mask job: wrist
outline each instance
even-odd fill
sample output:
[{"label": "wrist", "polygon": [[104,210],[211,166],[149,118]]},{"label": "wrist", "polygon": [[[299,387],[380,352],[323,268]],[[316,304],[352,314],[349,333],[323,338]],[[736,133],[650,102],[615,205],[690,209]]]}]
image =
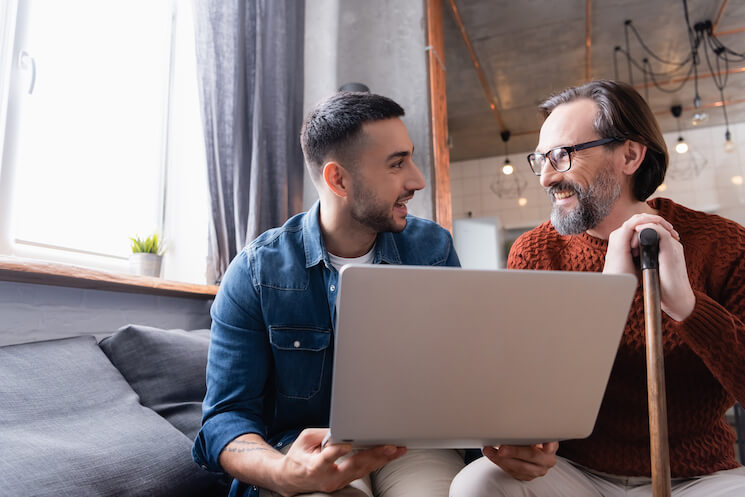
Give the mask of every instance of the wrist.
[{"label": "wrist", "polygon": [[695,308],[696,300],[695,295],[692,290],[690,294],[683,300],[684,302],[675,309],[668,312],[666,311],[671,318],[678,322],[681,322],[688,318],[693,312]]},{"label": "wrist", "polygon": [[270,474],[270,478],[273,484],[275,491],[285,497],[289,497],[298,493],[299,491],[294,481],[293,475],[295,470],[295,466],[287,455],[283,454],[274,460],[269,464]]}]

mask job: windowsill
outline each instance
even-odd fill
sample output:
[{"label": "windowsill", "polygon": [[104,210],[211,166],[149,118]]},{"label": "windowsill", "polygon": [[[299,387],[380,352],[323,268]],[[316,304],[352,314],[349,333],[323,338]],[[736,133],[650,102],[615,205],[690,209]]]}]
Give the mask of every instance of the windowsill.
[{"label": "windowsill", "polygon": [[6,256],[0,256],[0,281],[7,281],[100,290],[194,298],[208,300],[214,298],[218,289],[217,285],[206,285],[185,283],[165,280],[158,278],[140,276],[96,270],[74,265],[47,262]]}]

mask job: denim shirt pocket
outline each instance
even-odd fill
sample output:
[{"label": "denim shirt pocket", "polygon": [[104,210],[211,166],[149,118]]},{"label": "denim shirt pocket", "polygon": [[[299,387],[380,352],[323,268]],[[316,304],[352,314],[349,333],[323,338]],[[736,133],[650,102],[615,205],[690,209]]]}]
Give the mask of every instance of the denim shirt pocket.
[{"label": "denim shirt pocket", "polygon": [[329,350],[332,335],[330,329],[323,329],[307,327],[269,326],[270,341],[275,362],[276,385],[278,393],[288,398],[303,399],[311,399],[320,389],[324,368],[327,362],[331,360]]}]

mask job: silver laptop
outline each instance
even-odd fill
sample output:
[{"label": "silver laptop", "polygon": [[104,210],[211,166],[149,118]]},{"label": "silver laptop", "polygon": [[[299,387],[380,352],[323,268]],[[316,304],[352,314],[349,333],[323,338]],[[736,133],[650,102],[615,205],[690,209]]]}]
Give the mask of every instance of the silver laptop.
[{"label": "silver laptop", "polygon": [[375,265],[344,266],[340,275],[331,402],[329,442],[363,446],[391,444],[413,448],[479,448],[486,445],[525,444],[587,437],[592,432],[637,284],[632,275],[544,271],[476,270],[414,266]]}]

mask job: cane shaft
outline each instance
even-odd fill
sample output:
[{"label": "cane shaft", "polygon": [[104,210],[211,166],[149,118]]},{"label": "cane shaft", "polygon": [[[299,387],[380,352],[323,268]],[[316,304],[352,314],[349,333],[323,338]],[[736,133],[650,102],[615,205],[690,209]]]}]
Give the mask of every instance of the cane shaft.
[{"label": "cane shaft", "polygon": [[666,396],[661,321],[659,273],[657,269],[646,269],[642,271],[644,296],[646,339],[647,373],[651,461],[653,493],[653,497],[669,497],[671,493],[668,432],[666,406]]}]

